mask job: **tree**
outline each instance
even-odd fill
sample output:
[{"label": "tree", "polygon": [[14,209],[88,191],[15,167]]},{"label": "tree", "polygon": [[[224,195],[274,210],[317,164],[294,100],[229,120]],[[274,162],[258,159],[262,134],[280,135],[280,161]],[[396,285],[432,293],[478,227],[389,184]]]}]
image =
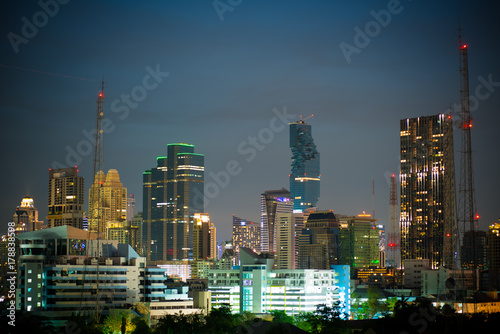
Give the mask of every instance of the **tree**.
[{"label": "tree", "polygon": [[190,315],[183,314],[181,311],[177,314],[167,314],[162,317],[159,321],[155,329],[154,333],[170,334],[177,333],[191,333],[189,334],[208,333],[204,328],[205,321],[204,317],[201,313],[189,314]]},{"label": "tree", "polygon": [[109,315],[105,318],[102,327],[104,333],[130,333],[136,328],[132,321],[132,313],[128,310],[111,310]]},{"label": "tree", "polygon": [[345,333],[349,332],[346,321],[341,319],[342,311],[341,312],[342,305],[338,304],[331,307],[329,307],[324,304],[317,305],[317,310],[309,315],[307,321],[310,325],[312,330],[311,332],[316,334]]}]

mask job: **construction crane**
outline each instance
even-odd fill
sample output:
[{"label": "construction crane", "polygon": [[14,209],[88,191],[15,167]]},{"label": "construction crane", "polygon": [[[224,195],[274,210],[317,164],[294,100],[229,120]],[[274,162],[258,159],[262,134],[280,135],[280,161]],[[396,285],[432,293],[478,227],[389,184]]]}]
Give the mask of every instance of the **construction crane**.
[{"label": "construction crane", "polygon": [[303,122],[304,122],[308,119],[313,117],[314,115],[315,114],[311,114],[311,115],[307,117],[304,119],[302,119],[302,115],[298,116],[300,117],[300,120],[298,121]]}]

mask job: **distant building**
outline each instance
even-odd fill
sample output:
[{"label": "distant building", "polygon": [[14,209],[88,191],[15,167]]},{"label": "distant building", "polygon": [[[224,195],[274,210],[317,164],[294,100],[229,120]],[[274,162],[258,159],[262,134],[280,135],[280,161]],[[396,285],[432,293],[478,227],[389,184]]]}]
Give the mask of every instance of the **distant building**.
[{"label": "distant building", "polygon": [[500,219],[499,222],[489,226],[487,237],[488,249],[487,255],[488,253],[489,271],[495,271],[500,274]]},{"label": "distant building", "polygon": [[276,213],[275,229],[276,237],[276,260],[275,264],[277,269],[296,269],[296,234],[295,217],[293,213],[293,200],[288,200],[284,197],[282,202],[278,204],[278,209]]},{"label": "distant building", "polygon": [[15,212],[13,216],[13,221],[15,224],[16,233],[32,231],[39,230],[43,228],[43,221],[39,221],[38,216],[38,211],[35,207],[33,198],[28,195],[22,199],[20,206],[17,207]]},{"label": "distant building", "polygon": [[282,213],[286,214],[291,213],[294,207],[290,208],[291,195],[289,191],[284,188],[280,190],[268,190],[261,194],[261,240],[262,244],[261,249],[262,251],[277,252],[277,216]]},{"label": "distant building", "polygon": [[380,262],[380,253],[379,249],[380,235],[377,219],[373,219],[370,214],[363,213],[356,216],[337,215],[340,227],[339,234],[339,252],[338,263],[350,265],[353,270],[361,268],[376,267],[382,267],[385,265]]},{"label": "distant building", "polygon": [[326,211],[317,211],[309,214],[301,235],[299,239],[298,264],[298,269],[328,269],[333,265],[338,265],[339,249],[339,221],[331,209]]},{"label": "distant building", "polygon": [[236,216],[233,213],[233,228],[232,232],[233,240],[233,246],[235,251],[238,252],[240,248],[249,248],[255,251],[261,250],[261,228],[260,223],[253,222]]},{"label": "distant building", "polygon": [[422,282],[423,272],[431,269],[430,259],[407,259],[404,270],[404,287],[407,288],[420,289],[422,286]]},{"label": "distant building", "polygon": [[454,267],[456,260],[454,217],[455,193],[453,142],[453,122],[450,115],[440,114],[431,116],[405,119],[400,121],[400,194],[401,260],[404,268],[406,260],[415,259],[429,259],[432,268],[437,268],[441,266]]},{"label": "distant building", "polygon": [[440,267],[439,269],[433,269],[421,270],[421,295],[424,297],[431,295],[446,297],[452,295],[455,299],[466,294],[464,292],[458,293],[458,291],[472,290],[474,287],[474,280],[477,282],[479,278],[479,270],[463,269],[448,269],[444,267]]},{"label": "distant building", "polygon": [[135,197],[133,194],[129,194],[127,198],[126,220],[129,221],[131,221],[134,217],[136,215],[135,202]]},{"label": "distant building", "polygon": [[89,191],[89,230],[95,232],[105,232],[107,222],[119,222],[126,221],[127,215],[127,190],[120,181],[118,171],[115,169],[110,169],[106,176],[103,171],[99,171],[95,177],[94,182]]},{"label": "distant building", "polygon": [[296,212],[302,212],[306,209],[312,207],[316,207],[320,194],[320,155],[316,148],[312,137],[311,126],[300,119],[299,121],[290,123],[290,147],[292,154],[291,172],[289,176],[290,186],[290,190],[294,204],[293,210]]},{"label": "distant building", "polygon": [[193,235],[192,236],[194,217],[195,213],[204,212],[204,154],[194,153],[194,145],[182,143],[167,144],[167,156],[157,156],[157,166],[143,173],[143,242],[146,248],[146,256],[149,261],[155,259],[159,261],[192,259]]},{"label": "distant building", "polygon": [[264,253],[258,255],[249,249],[243,248],[240,251],[240,264],[239,269],[223,270],[210,270],[208,280],[209,288],[212,298],[212,305],[216,306],[224,304],[229,304],[233,312],[248,312],[260,314],[276,310],[283,310],[289,315],[315,311],[317,305],[322,304],[327,306],[340,305],[342,313],[350,313],[350,279],[349,266],[333,266],[330,270],[298,269],[293,270],[281,269],[272,270],[274,261],[272,254]]},{"label": "distant building", "polygon": [[193,259],[197,260],[218,259],[217,249],[216,234],[216,229],[214,225],[210,220],[210,216],[206,213],[194,213],[193,236]]},{"label": "distant building", "polygon": [[461,254],[461,260],[462,268],[467,269],[475,269],[486,270],[488,269],[487,256],[488,247],[487,240],[487,233],[484,231],[469,231],[464,232],[463,238]]},{"label": "distant building", "polygon": [[55,227],[68,225],[73,227],[83,229],[83,223],[84,188],[84,178],[78,175],[77,167],[58,169],[49,169],[48,213],[47,219],[48,221],[48,227]]}]

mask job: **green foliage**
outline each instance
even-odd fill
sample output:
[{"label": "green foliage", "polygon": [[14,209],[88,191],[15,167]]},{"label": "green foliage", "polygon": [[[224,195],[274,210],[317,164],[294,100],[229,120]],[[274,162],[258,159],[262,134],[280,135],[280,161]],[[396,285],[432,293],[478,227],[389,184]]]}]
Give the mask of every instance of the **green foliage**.
[{"label": "green foliage", "polygon": [[311,327],[311,333],[317,334],[344,333],[349,333],[346,321],[341,319],[341,314],[342,316],[340,305],[329,307],[324,304],[317,305],[316,311],[307,315],[307,321]]},{"label": "green foliage", "polygon": [[295,324],[295,320],[293,316],[291,316],[287,315],[285,311],[281,310],[274,310],[269,313],[273,316],[273,322],[278,323],[289,323],[293,325]]},{"label": "green foliage", "polygon": [[167,334],[174,333],[208,333],[203,328],[205,324],[204,317],[202,314],[191,314],[187,315],[180,312],[178,314],[170,315],[172,314],[167,314],[160,319],[155,329],[154,333],[163,333]]},{"label": "green foliage", "polygon": [[133,319],[133,324],[135,325],[135,329],[133,330],[131,334],[151,334],[152,332],[151,328],[150,328],[145,319],[136,317],[136,318]]}]

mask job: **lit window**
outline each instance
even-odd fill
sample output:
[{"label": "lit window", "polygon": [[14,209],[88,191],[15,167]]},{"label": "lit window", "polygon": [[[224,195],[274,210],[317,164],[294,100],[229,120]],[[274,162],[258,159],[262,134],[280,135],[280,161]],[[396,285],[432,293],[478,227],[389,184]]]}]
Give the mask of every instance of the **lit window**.
[{"label": "lit window", "polygon": [[31,301],[33,299],[31,297],[27,297],[27,301]]},{"label": "lit window", "polygon": [[32,281],[31,277],[29,280],[28,278],[28,283],[31,283]]}]

